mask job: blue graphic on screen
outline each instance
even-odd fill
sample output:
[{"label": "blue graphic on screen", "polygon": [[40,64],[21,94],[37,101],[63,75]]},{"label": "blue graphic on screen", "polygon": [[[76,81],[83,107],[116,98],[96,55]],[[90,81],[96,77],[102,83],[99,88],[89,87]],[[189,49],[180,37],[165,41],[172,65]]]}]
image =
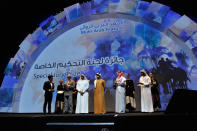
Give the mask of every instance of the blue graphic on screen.
[{"label": "blue graphic on screen", "polygon": [[109,0],[114,3],[119,3],[121,1],[119,0]]},{"label": "blue graphic on screen", "polygon": [[197,33],[194,33],[186,42],[185,44],[189,47],[189,50],[190,48],[195,56],[196,58],[197,56]]},{"label": "blue graphic on screen", "polygon": [[76,9],[71,10],[69,16],[71,18],[73,18],[69,20],[73,21],[71,20],[75,20],[79,17],[82,16],[82,12],[80,8],[78,9],[74,8]]},{"label": "blue graphic on screen", "polygon": [[84,3],[80,5],[82,9],[83,15],[84,16],[90,16],[91,14],[91,2],[87,2],[85,3]]},{"label": "blue graphic on screen", "polygon": [[54,17],[55,16],[50,16],[49,18],[41,23],[40,26],[45,33],[46,36],[50,35],[50,34],[56,30],[56,27],[58,23],[57,22]]},{"label": "blue graphic on screen", "polygon": [[168,6],[160,4],[156,2],[152,2],[149,7],[146,11],[145,15],[144,16],[145,18],[150,19],[156,22],[161,23],[162,23],[163,20],[170,9]]},{"label": "blue graphic on screen", "polygon": [[188,17],[184,15],[185,16],[183,16],[174,23],[170,28],[171,30],[183,40],[186,41],[191,37],[193,36],[197,29],[197,24],[192,20]]},{"label": "blue graphic on screen", "polygon": [[75,4],[69,7],[65,8],[65,10],[67,17],[68,21],[71,22],[78,19],[83,16],[83,12],[81,6],[79,4]]},{"label": "blue graphic on screen", "polygon": [[178,20],[181,16],[180,14],[179,16],[179,14],[175,12],[170,10],[165,17],[162,23],[163,26],[168,27],[169,27]]},{"label": "blue graphic on screen", "polygon": [[47,37],[44,33],[42,29],[39,27],[32,35],[33,40],[32,44],[36,45],[37,47],[43,42],[47,39]]},{"label": "blue graphic on screen", "polygon": [[144,1],[140,1],[139,0],[137,9],[136,14],[138,16],[144,16],[145,12],[148,8],[150,4],[149,2]]},{"label": "blue graphic on screen", "polygon": [[142,38],[145,42],[145,46],[149,48],[153,48],[159,45],[159,44],[161,40],[161,36],[159,32],[152,28],[143,24],[139,24],[138,26],[137,24],[135,31],[136,35],[137,35]]},{"label": "blue graphic on screen", "polygon": [[101,13],[107,12],[108,11],[108,7],[109,1],[107,0],[92,0],[91,2],[92,14]]},{"label": "blue graphic on screen", "polygon": [[0,110],[3,108],[7,107],[11,107],[12,105],[12,101],[14,92],[14,88],[3,88],[1,89],[0,90],[0,101],[1,99],[0,104]]}]

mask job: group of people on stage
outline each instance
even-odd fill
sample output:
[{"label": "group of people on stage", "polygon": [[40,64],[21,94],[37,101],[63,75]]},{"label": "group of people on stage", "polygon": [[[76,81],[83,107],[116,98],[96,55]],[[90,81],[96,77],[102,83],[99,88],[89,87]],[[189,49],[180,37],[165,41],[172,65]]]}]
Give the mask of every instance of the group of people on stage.
[{"label": "group of people on stage", "polygon": [[[88,91],[89,85],[89,81],[84,74],[81,75],[78,81],[76,79],[72,80],[71,74],[67,74],[67,80],[64,84],[62,79],[60,80],[57,89],[56,103],[55,112],[58,113],[88,113],[89,103],[89,95]],[[135,90],[133,80],[130,79],[130,73],[126,73],[126,79],[122,71],[117,71],[117,77],[115,81],[113,86],[116,90],[115,99],[115,113],[125,113],[127,108],[129,112],[132,112],[136,107],[135,94]],[[148,75],[145,70],[140,70],[141,76],[137,84],[141,89],[141,112],[152,112],[156,111],[161,108],[159,92],[159,85],[156,79],[154,78],[152,72]],[[94,86],[94,114],[106,114],[105,98],[104,94],[105,88],[105,80],[102,79],[100,73],[96,73],[95,77]],[[46,113],[46,107],[48,103],[48,113],[51,114],[51,103],[53,95],[55,88],[53,81],[53,76],[49,74],[48,78],[49,80],[45,82],[43,88],[45,91],[45,97],[43,109],[43,112]],[[73,104],[76,103],[76,107],[73,107]],[[77,100],[73,100],[74,97]]]}]

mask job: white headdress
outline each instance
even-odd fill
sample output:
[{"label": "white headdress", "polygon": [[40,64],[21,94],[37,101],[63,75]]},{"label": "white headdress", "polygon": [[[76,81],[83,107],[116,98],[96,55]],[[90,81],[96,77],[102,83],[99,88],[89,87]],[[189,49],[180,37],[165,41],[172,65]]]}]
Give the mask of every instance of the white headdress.
[{"label": "white headdress", "polygon": [[146,75],[147,75],[147,74],[146,70],[142,69],[142,70],[139,71],[143,73]]},{"label": "white headdress", "polygon": [[86,76],[83,74],[81,74],[79,80],[83,80],[81,78],[81,76],[84,76],[84,80],[87,80]]},{"label": "white headdress", "polygon": [[101,78],[101,73],[96,73],[95,77],[96,80],[94,82],[94,86],[96,89],[96,85],[97,77],[96,76],[100,76]]}]

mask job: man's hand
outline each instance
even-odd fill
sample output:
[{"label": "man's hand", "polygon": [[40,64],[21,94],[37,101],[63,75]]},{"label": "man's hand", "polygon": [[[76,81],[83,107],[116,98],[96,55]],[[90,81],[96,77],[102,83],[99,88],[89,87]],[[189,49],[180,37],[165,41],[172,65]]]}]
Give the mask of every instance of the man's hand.
[{"label": "man's hand", "polygon": [[84,93],[85,92],[79,91],[79,92],[82,96]]},{"label": "man's hand", "polygon": [[74,96],[77,92],[78,91],[73,91]]},{"label": "man's hand", "polygon": [[54,89],[49,89],[49,92],[54,92]]}]

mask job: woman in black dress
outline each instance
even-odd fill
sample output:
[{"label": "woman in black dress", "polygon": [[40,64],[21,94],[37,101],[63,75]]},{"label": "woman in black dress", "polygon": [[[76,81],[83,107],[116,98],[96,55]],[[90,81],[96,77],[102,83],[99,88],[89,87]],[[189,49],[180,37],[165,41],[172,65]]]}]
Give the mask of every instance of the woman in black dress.
[{"label": "woman in black dress", "polygon": [[64,87],[63,80],[58,81],[61,83],[57,86],[57,92],[56,101],[56,105],[55,112],[58,113],[63,113],[64,98]]},{"label": "woman in black dress", "polygon": [[149,77],[151,78],[151,91],[152,95],[153,105],[154,111],[158,111],[161,107],[160,100],[160,90],[158,82],[154,77],[152,73],[149,73]]}]

